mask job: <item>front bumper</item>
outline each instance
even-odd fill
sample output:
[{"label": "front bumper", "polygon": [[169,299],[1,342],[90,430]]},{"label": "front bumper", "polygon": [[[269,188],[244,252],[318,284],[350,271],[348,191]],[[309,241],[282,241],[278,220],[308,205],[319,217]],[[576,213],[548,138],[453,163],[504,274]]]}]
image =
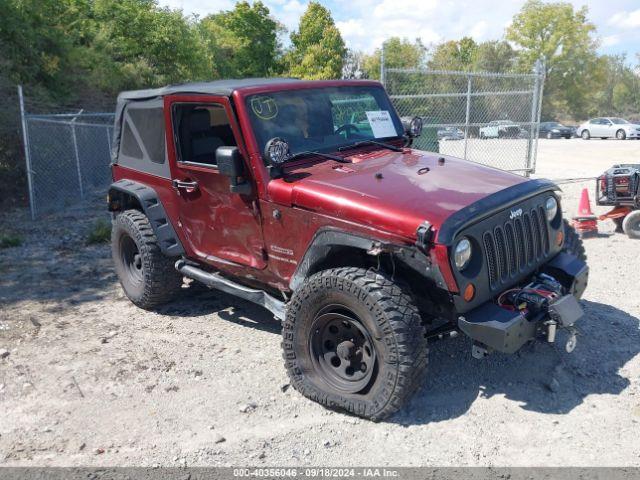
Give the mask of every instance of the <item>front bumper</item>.
[{"label": "front bumper", "polygon": [[566,290],[566,294],[553,302],[547,311],[532,315],[526,315],[518,311],[508,310],[499,306],[492,301],[487,302],[458,318],[458,328],[468,336],[486,348],[506,353],[513,353],[520,349],[524,344],[542,334],[551,325],[555,328],[571,328],[575,322],[583,315],[582,310],[577,302],[586,288],[588,277],[588,268],[586,264],[572,255],[561,253],[540,269],[545,273],[549,274],[561,283]]}]

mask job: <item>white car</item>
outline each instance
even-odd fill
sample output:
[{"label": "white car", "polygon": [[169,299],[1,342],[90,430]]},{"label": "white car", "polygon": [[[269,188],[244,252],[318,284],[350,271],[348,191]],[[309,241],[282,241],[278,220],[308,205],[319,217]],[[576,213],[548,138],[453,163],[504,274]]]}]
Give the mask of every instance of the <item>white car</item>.
[{"label": "white car", "polygon": [[620,140],[631,139],[636,139],[640,138],[640,125],[631,123],[621,118],[615,117],[599,117],[590,120],[580,125],[577,130],[577,134],[585,140],[589,140],[592,137],[603,138],[616,138]]},{"label": "white car", "polygon": [[489,121],[488,125],[479,129],[479,135],[481,139],[496,138],[516,138],[520,136],[521,130],[519,126],[513,122],[508,120]]}]

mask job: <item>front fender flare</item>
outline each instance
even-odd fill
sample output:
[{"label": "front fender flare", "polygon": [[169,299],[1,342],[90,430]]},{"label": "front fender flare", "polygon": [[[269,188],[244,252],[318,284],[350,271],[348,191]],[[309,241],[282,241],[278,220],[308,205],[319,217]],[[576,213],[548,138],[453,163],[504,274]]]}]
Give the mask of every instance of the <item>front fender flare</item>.
[{"label": "front fender flare", "polygon": [[[292,291],[296,291],[313,270],[314,267],[328,255],[332,247],[339,246],[353,247],[366,252],[384,252],[392,254],[397,259],[423,276],[432,280],[439,288],[446,289],[445,283],[438,267],[430,258],[413,245],[398,245],[374,238],[363,237],[355,234],[329,228],[325,228],[317,232],[290,280],[289,286]],[[375,256],[376,253],[369,253]]]}]

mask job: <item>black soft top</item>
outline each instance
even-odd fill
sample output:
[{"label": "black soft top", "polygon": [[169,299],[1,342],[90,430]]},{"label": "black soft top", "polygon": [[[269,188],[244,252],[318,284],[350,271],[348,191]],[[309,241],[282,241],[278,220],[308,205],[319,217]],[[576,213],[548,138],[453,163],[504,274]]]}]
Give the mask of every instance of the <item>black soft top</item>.
[{"label": "black soft top", "polygon": [[123,116],[127,105],[134,106],[161,106],[162,97],[173,94],[204,94],[230,97],[233,92],[241,88],[292,83],[300,81],[292,78],[248,78],[246,79],[231,79],[206,82],[199,82],[171,85],[159,88],[127,91],[121,92],[118,96],[115,114],[112,148],[112,162],[117,163],[120,144]]},{"label": "black soft top", "polygon": [[299,80],[291,78],[248,78],[246,79],[231,79],[206,82],[197,82],[173,85],[152,89],[125,91],[120,93],[118,97],[118,101],[141,100],[162,97],[172,94],[205,94],[225,96],[229,96],[236,90],[241,88],[298,82]]}]

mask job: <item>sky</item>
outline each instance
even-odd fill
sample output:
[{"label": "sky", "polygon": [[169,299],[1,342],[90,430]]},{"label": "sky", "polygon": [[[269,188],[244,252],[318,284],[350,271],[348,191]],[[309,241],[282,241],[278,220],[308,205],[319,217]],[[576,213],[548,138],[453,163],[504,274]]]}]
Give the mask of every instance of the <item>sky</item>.
[{"label": "sky", "polygon": [[[398,36],[412,39],[420,37],[426,45],[468,36],[480,41],[500,39],[513,17],[519,10],[526,0],[350,0],[344,1],[332,0],[319,2],[329,8],[348,47],[370,53],[389,37]],[[626,53],[630,63],[636,63],[635,55],[640,51],[640,0],[570,0],[577,8],[586,5],[589,9],[589,18],[597,27],[601,53],[612,54]],[[300,15],[306,10],[307,2],[303,0],[263,0],[270,10],[273,16],[283,23],[289,31],[296,30]],[[159,0],[160,5],[182,9],[185,14],[196,14],[201,16],[233,8],[234,0]]]}]

